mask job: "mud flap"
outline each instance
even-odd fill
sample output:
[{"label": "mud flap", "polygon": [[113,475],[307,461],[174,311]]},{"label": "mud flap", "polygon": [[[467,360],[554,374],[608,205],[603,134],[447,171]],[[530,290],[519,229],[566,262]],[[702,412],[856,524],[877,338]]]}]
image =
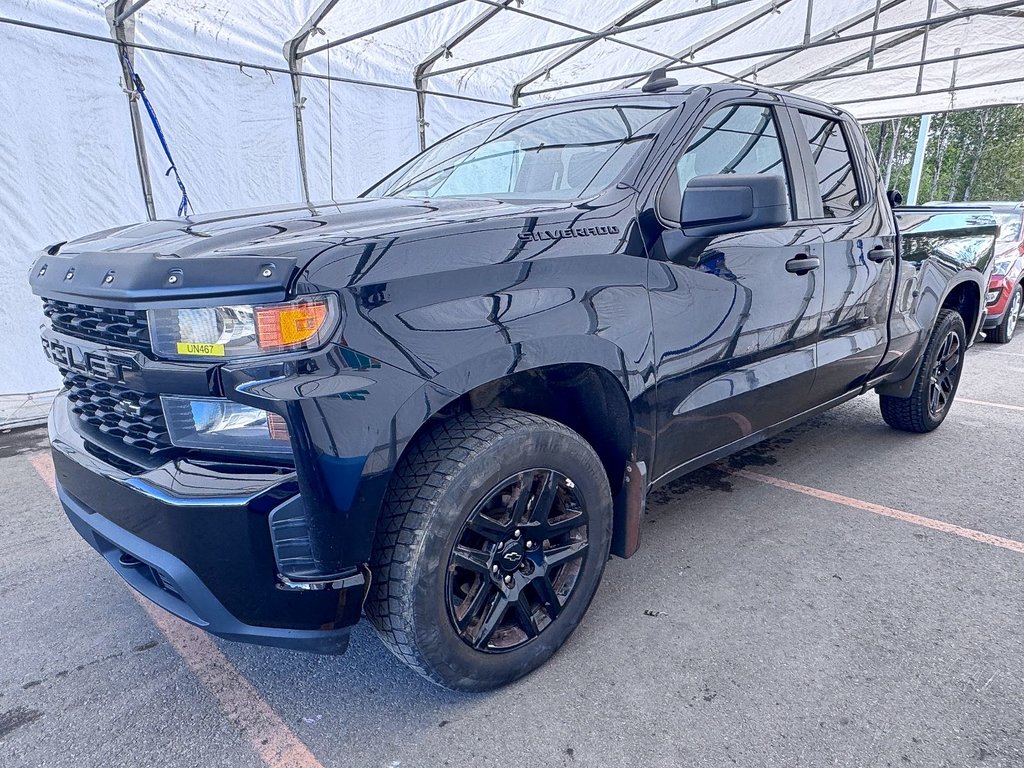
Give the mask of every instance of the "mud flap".
[{"label": "mud flap", "polygon": [[611,547],[611,554],[624,558],[629,558],[639,549],[642,523],[645,511],[647,492],[647,468],[645,462],[630,461],[626,467],[621,487],[614,501],[614,520]]}]

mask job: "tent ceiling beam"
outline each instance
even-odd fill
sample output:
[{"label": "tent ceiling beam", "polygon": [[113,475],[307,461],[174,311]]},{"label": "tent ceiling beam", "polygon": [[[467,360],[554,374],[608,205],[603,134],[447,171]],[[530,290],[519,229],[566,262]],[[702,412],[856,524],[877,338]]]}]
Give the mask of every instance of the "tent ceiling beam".
[{"label": "tent ceiling beam", "polygon": [[138,11],[144,6],[150,2],[150,0],[138,0],[127,8],[124,8],[125,3],[118,3],[123,8],[113,16],[113,26],[121,26],[125,21]]},{"label": "tent ceiling beam", "polygon": [[[924,60],[899,63],[877,67],[873,70],[869,71],[835,72],[816,74],[797,80],[775,83],[771,83],[768,87],[783,89],[789,89],[824,81],[868,76],[878,73],[890,72],[942,63],[953,63],[955,67],[960,60],[1008,53],[1024,50],[1024,42],[1011,45],[965,53],[961,53],[959,48],[954,54],[936,57]],[[867,54],[860,54],[862,58]]]},{"label": "tent ceiling beam", "polygon": [[474,33],[495,16],[508,8],[515,0],[500,0],[493,5],[484,10],[462,28],[446,40],[430,54],[417,64],[414,70],[414,86],[416,90],[417,104],[417,122],[420,150],[426,149],[426,124],[425,111],[426,107],[425,76],[439,59],[451,56],[451,50]]},{"label": "tent ceiling beam", "polygon": [[[676,63],[683,63],[699,52],[723,40],[782,8],[793,0],[771,0],[724,27],[713,32],[684,49],[657,66],[669,67]],[[627,88],[644,81],[646,77],[625,79],[622,86]],[[726,74],[731,79],[732,75]]]},{"label": "tent ceiling beam", "polygon": [[[959,84],[953,89],[948,87],[923,90],[906,93],[887,95],[881,100],[877,96],[831,102],[837,106],[871,103],[883,103],[887,101],[948,93],[953,97],[958,91],[992,88],[1020,83],[1024,83],[1024,76],[1006,79],[966,84]],[[933,109],[915,114],[928,114],[945,111],[958,111],[951,108],[946,110],[937,110]],[[885,118],[871,118],[876,121]]]},{"label": "tent ceiling beam", "polygon": [[[924,61],[927,57],[930,27],[930,25],[924,27],[920,60],[922,63],[919,68],[916,89],[919,93],[923,87],[924,73]],[[934,9],[936,3],[935,0],[928,0],[926,20],[930,22],[933,17]]]},{"label": "tent ceiling beam", "polygon": [[[555,68],[566,62],[598,42],[599,38],[595,38],[577,43],[567,50],[557,54],[514,85],[511,98],[513,105],[518,105],[520,92],[527,86],[541,77],[548,75]],[[591,34],[602,34],[607,35],[613,32],[619,27],[630,22],[635,18],[663,1],[661,0],[642,0],[639,4],[632,7],[603,28]]]},{"label": "tent ceiling beam", "polygon": [[[900,46],[923,35],[923,30],[913,30],[875,46],[874,50],[869,49],[856,52],[826,66],[808,73],[802,77],[796,80],[772,83],[770,87],[789,88],[809,84],[818,80],[832,79],[832,74],[872,57],[872,55],[884,52]],[[871,74],[877,71],[888,71],[888,68],[879,67],[856,72],[860,76]],[[920,61],[913,61],[898,65],[902,67],[920,67]]]},{"label": "tent ceiling beam", "polygon": [[583,42],[610,39],[612,35],[620,34],[718,11],[726,8],[753,2],[753,0],[721,0],[715,4],[622,26],[608,32],[596,32],[577,37],[511,52],[435,71],[428,75],[434,77],[464,70],[578,44]]},{"label": "tent ceiling beam", "polygon": [[[294,73],[286,67],[257,62],[225,58],[136,42],[125,42],[125,46],[131,49],[142,50],[178,57],[230,66],[236,69],[247,69],[259,72],[290,75]],[[99,35],[8,17],[0,16],[0,24],[4,24],[78,38],[106,44],[119,45],[117,40]],[[414,87],[337,75],[330,76],[318,73],[299,72],[300,77],[404,92],[416,93]],[[431,90],[426,90],[428,95],[475,103],[504,107],[511,106],[507,103],[486,98]]]},{"label": "tent ceiling beam", "polygon": [[[974,8],[942,16],[935,16],[930,21],[919,20],[861,32],[837,38],[832,35],[806,45],[800,44],[785,46],[754,52],[747,52],[714,58],[698,63],[679,64],[668,67],[668,71],[679,71],[745,60],[762,56],[789,53],[798,53],[805,50],[828,47],[874,36],[918,29],[928,26],[939,26],[961,19],[989,13],[993,10],[1000,10],[1024,7],[1024,0],[1009,0],[1011,1],[987,8]],[[628,78],[640,78],[645,76],[648,72],[634,72],[628,74],[569,83],[557,86],[523,92],[523,96],[535,95],[591,85],[602,84]]]},{"label": "tent ceiling beam", "polygon": [[876,0],[875,10],[862,12],[844,20],[837,26],[814,35],[808,43],[798,49],[785,52],[772,56],[767,60],[748,67],[738,73],[734,77],[734,81],[743,80],[749,77],[754,76],[768,68],[795,56],[808,45],[832,38],[864,22],[873,17],[873,32],[877,34],[879,17],[881,13],[901,4],[908,0]]},{"label": "tent ceiling beam", "polygon": [[381,24],[365,29],[314,48],[306,50],[300,53],[300,58],[322,52],[343,44],[410,22],[462,3],[467,0],[445,0],[444,2],[413,12]]},{"label": "tent ceiling beam", "polygon": [[[562,54],[550,62],[546,63],[529,76],[515,85],[512,92],[512,106],[519,106],[520,93],[525,86],[550,73],[553,68],[563,63],[587,48],[598,40],[594,39],[580,43],[568,54]],[[661,51],[645,46],[617,38],[613,34],[602,39],[607,42],[651,54],[663,59],[667,59],[670,63],[682,60],[671,56]],[[529,14],[542,21],[569,29],[590,36],[599,34],[591,30],[556,20],[543,17],[536,14]],[[728,73],[709,67],[704,67],[708,71],[722,77],[729,77]],[[479,0],[491,4],[495,0]],[[517,12],[522,13],[522,9],[514,8]],[[553,63],[560,58],[561,60]]]},{"label": "tent ceiling beam", "polygon": [[873,68],[877,42],[877,31],[880,21],[882,0],[876,0],[875,12],[874,12],[872,28],[874,33],[870,39],[870,43],[869,50],[867,67],[869,70]]}]

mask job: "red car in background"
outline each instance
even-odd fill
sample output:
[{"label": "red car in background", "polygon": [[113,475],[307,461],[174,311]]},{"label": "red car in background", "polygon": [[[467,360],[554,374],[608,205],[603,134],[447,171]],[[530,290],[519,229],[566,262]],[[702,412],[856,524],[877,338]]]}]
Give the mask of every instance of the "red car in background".
[{"label": "red car in background", "polygon": [[1021,279],[1024,274],[1024,203],[993,202],[984,204],[991,208],[1000,228],[1000,235],[996,244],[996,256],[986,298],[986,314],[983,324],[987,341],[1006,343],[1012,339],[1024,305],[1024,286]]}]

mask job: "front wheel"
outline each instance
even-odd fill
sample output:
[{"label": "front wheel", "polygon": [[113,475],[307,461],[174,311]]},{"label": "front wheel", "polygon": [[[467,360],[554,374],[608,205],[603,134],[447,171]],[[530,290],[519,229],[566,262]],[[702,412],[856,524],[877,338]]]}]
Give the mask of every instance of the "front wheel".
[{"label": "front wheel", "polygon": [[1009,301],[1007,309],[1000,324],[987,334],[986,339],[996,343],[1005,344],[1012,340],[1022,309],[1022,300],[1024,300],[1024,287],[1017,285]]},{"label": "front wheel", "polygon": [[914,388],[908,398],[880,395],[880,407],[883,418],[890,427],[903,431],[922,433],[931,431],[938,427],[946,417],[955,397],[962,371],[966,347],[966,333],[962,317],[955,310],[943,309],[939,314],[918,368]]},{"label": "front wheel", "polygon": [[365,613],[388,648],[413,669],[439,685],[458,690],[487,690],[510,682],[541,666],[565,641],[583,617],[597,589],[611,545],[612,499],[605,471],[597,454],[578,434],[556,422],[509,408],[470,412],[441,423],[412,446],[397,469],[388,491],[374,546],[372,587]]}]

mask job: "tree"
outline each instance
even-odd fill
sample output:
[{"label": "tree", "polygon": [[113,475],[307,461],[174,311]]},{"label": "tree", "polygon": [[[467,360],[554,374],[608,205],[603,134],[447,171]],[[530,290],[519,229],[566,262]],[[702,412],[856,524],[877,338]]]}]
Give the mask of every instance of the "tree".
[{"label": "tree", "polygon": [[[1001,106],[988,108],[944,113],[932,119],[921,182],[922,198],[959,202],[973,200],[1024,200],[1024,106]],[[909,187],[910,171],[921,118],[909,117],[869,124],[866,129],[875,150],[886,186],[904,191]]]}]

